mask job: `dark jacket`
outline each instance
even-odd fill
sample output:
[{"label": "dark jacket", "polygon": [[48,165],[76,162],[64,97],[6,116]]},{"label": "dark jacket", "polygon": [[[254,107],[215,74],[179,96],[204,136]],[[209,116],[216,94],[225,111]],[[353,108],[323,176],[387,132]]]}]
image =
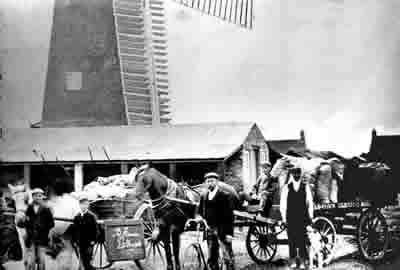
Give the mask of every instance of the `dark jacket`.
[{"label": "dark jacket", "polygon": [[257,180],[256,184],[253,186],[252,191],[251,193],[258,194],[260,194],[265,191],[269,193],[274,193],[277,189],[277,179],[269,175],[261,175]]},{"label": "dark jacket", "polygon": [[54,220],[53,215],[51,211],[48,207],[44,206],[39,206],[37,214],[34,210],[33,204],[30,204],[26,211],[26,221],[24,222],[27,232],[27,244],[29,247],[32,242],[38,245],[42,245],[47,246],[49,241],[48,235],[50,230],[54,227]]},{"label": "dark jacket", "polygon": [[227,235],[233,236],[233,225],[234,217],[233,213],[234,207],[234,203],[233,199],[230,194],[224,191],[219,188],[213,199],[211,200],[208,199],[208,192],[204,195],[201,198],[199,206],[199,214],[204,218],[205,218],[210,227],[217,229],[219,236],[223,238]]},{"label": "dark jacket", "polygon": [[76,226],[76,230],[77,234],[76,236],[80,247],[88,247],[92,244],[90,243],[93,242],[97,239],[98,233],[97,217],[96,216],[93,212],[89,211],[82,215],[81,213],[80,213],[74,217],[74,225]]}]

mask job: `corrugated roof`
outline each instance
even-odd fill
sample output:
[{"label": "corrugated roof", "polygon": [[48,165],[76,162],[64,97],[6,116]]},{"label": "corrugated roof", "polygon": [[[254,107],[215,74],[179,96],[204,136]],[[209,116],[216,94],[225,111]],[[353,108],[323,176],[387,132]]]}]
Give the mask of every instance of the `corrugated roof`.
[{"label": "corrugated roof", "polygon": [[51,161],[107,161],[107,154],[111,160],[168,160],[191,159],[222,159],[228,157],[242,146],[255,123],[205,123],[203,124],[184,124],[172,125],[166,124],[159,126],[118,126],[96,127],[49,128],[27,129],[6,129],[4,137],[0,139],[0,161],[9,163],[16,162],[32,162]]}]

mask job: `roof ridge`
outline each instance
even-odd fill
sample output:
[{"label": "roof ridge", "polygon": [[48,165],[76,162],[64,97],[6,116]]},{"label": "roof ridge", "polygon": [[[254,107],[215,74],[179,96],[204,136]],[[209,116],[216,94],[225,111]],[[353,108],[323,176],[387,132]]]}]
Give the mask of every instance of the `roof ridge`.
[{"label": "roof ridge", "polygon": [[95,126],[81,126],[59,127],[42,127],[38,128],[22,127],[3,127],[4,130],[51,130],[74,129],[104,129],[111,128],[109,129],[118,128],[149,128],[172,127],[191,126],[195,126],[228,125],[253,125],[257,123],[253,121],[227,121],[225,122],[203,122],[189,123],[191,122],[185,123],[174,123],[176,124],[165,123],[158,125],[117,125]]}]

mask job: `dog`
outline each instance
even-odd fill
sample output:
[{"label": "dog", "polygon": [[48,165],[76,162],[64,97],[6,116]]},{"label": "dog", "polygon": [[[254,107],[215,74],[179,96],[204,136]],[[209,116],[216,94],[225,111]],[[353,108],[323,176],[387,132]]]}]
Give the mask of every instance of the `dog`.
[{"label": "dog", "polygon": [[[307,233],[309,240],[310,244],[309,249],[309,268],[314,270],[315,266],[318,270],[323,268],[323,253],[324,243],[321,235],[318,231],[311,227],[307,227]],[[314,265],[315,261],[317,263]]]}]

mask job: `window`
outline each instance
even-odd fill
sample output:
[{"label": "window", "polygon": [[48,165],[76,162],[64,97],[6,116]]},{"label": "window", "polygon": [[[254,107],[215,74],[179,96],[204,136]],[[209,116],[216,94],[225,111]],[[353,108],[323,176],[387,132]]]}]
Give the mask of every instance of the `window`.
[{"label": "window", "polygon": [[83,89],[82,88],[82,72],[65,72],[64,76],[65,82],[65,90],[71,91],[75,91]]}]

